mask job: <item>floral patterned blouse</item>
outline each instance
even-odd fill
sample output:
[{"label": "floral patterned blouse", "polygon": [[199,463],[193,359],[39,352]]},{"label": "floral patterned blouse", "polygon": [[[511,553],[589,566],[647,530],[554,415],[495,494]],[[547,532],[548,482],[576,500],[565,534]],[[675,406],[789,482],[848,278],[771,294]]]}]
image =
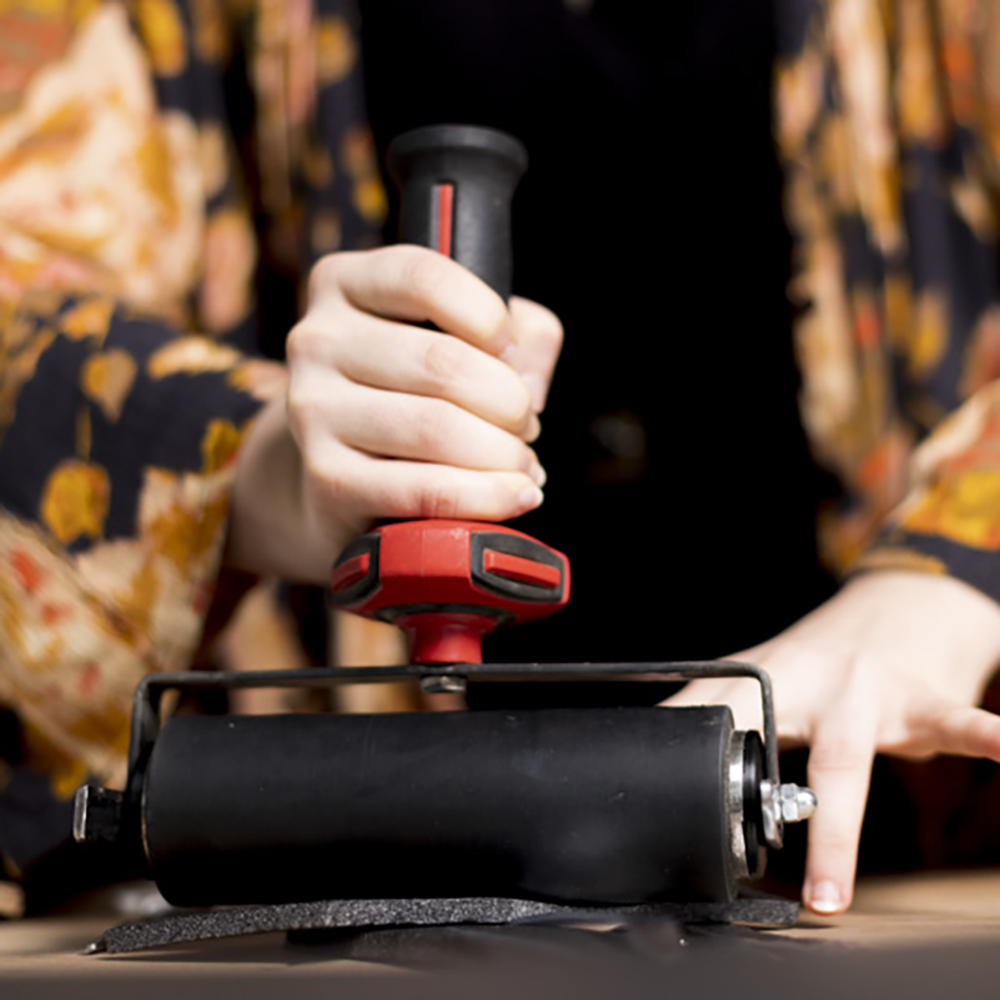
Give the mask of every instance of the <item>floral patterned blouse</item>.
[{"label": "floral patterned blouse", "polygon": [[791,292],[806,308],[796,326],[797,352],[803,376],[802,414],[817,460],[837,471],[844,486],[845,500],[821,519],[820,534],[829,561],[836,567],[899,567],[953,574],[1000,600],[1000,307],[996,245],[1000,172],[1000,5],[994,0],[779,0],[782,55],[776,73],[779,147],[785,162],[787,215],[797,241],[797,273]]},{"label": "floral patterned blouse", "polygon": [[[89,775],[120,782],[132,689],[144,672],[187,667],[199,644],[219,573],[233,463],[242,435],[263,401],[283,389],[283,368],[256,353],[263,309],[255,286],[262,272],[278,275],[265,288],[272,298],[323,252],[374,243],[383,214],[383,194],[364,121],[353,6],[339,0],[92,2],[88,0],[1,0],[0,5],[0,705],[15,711],[25,749],[19,768],[0,762],[0,851],[15,871],[48,846],[44,833],[26,844],[18,829],[40,822],[36,775],[44,775],[57,802]],[[52,842],[66,836],[64,808],[49,828]]]},{"label": "floral patterned blouse", "polygon": [[[347,0],[0,0],[0,702],[23,731],[24,757],[0,765],[0,850],[9,869],[23,867],[48,845],[17,833],[37,804],[36,775],[57,803],[87,777],[120,782],[131,692],[144,672],[185,667],[199,645],[219,578],[229,484],[241,437],[262,402],[283,389],[283,369],[255,353],[282,301],[321,253],[374,243],[385,204],[364,119],[354,4]],[[844,496],[820,516],[825,558],[838,569],[896,567],[956,575],[1000,600],[1000,301],[996,248],[1000,183],[1000,0],[776,0],[781,44],[775,75],[777,140],[786,170],[787,217],[796,241],[797,352],[803,376],[802,413],[817,461],[838,472]]]}]

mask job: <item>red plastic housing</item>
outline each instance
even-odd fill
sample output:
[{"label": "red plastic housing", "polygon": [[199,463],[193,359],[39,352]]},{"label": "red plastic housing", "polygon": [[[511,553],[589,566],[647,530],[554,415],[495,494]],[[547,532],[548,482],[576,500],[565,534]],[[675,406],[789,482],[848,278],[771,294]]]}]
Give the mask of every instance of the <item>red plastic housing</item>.
[{"label": "red plastic housing", "polygon": [[527,535],[504,526],[467,521],[429,520],[387,524],[347,546],[332,570],[330,587],[333,602],[355,613],[395,623],[407,632],[413,663],[452,663],[481,662],[481,638],[500,624],[537,619],[557,611],[569,600],[570,584],[569,562],[566,556]]}]

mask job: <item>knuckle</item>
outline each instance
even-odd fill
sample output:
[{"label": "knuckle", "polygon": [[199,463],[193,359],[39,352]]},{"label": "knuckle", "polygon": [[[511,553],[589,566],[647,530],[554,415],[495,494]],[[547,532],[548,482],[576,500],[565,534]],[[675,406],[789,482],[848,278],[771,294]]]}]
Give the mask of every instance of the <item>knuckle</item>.
[{"label": "knuckle", "polygon": [[809,770],[824,773],[846,773],[864,771],[870,767],[871,755],[864,746],[847,734],[838,733],[816,741],[809,750]]},{"label": "knuckle", "polygon": [[310,353],[310,347],[316,336],[315,327],[304,318],[294,325],[286,338],[285,349],[287,358],[290,364]]},{"label": "knuckle", "polygon": [[456,408],[447,402],[436,400],[426,400],[421,408],[419,415],[412,423],[416,447],[425,456],[438,456],[443,452],[449,443],[454,441],[459,431],[459,422]]},{"label": "knuckle", "polygon": [[308,315],[294,326],[286,339],[285,348],[286,358],[290,368],[294,370],[297,365],[314,360],[330,361],[333,356],[332,352],[338,342],[338,336],[335,332],[335,326],[325,325]]},{"label": "knuckle", "polygon": [[338,287],[343,278],[344,270],[353,254],[348,253],[331,253],[320,258],[313,266],[310,272],[307,283],[307,301],[311,305],[334,289]]},{"label": "knuckle", "polygon": [[811,677],[822,677],[830,674],[831,668],[828,656],[821,650],[816,649],[812,643],[791,640],[769,654],[766,665],[772,676],[795,674]]},{"label": "knuckle", "polygon": [[318,453],[327,442],[342,443],[343,439],[345,409],[352,405],[352,399],[343,400],[340,395],[321,392],[315,382],[306,379],[298,380],[293,379],[286,398],[286,410],[290,427],[300,449],[306,452]]},{"label": "knuckle", "polygon": [[420,487],[417,498],[418,516],[428,518],[454,518],[460,513],[460,504],[457,492],[452,485],[443,479],[426,482]]},{"label": "knuckle", "polygon": [[452,338],[442,335],[431,336],[423,356],[422,363],[425,377],[431,390],[440,393],[446,392],[451,389],[467,375],[468,366],[460,344]]},{"label": "knuckle", "polygon": [[418,247],[401,247],[402,253],[401,271],[403,283],[421,298],[435,298],[449,279],[448,259],[432,251]]}]

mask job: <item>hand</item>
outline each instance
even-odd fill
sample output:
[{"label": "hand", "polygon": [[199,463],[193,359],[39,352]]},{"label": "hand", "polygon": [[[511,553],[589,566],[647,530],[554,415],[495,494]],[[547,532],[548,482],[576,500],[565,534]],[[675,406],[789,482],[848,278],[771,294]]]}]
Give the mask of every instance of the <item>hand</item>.
[{"label": "hand", "polygon": [[[516,517],[541,504],[545,475],[532,448],[563,334],[554,314],[530,301],[513,298],[509,308],[487,285],[452,260],[422,247],[400,246],[366,252],[333,254],[318,262],[311,275],[307,313],[287,338],[289,381],[287,407],[270,405],[247,435],[238,468],[229,545],[230,558],[235,564],[262,563],[284,576],[322,581],[338,551],[377,517],[453,517],[496,521]],[[414,325],[431,322],[437,331]]]},{"label": "hand", "polygon": [[[918,573],[881,571],[854,579],[829,601],[772,640],[728,658],[753,662],[768,670],[773,681],[778,739],[783,746],[809,745],[808,782],[818,797],[818,807],[809,824],[803,903],[816,913],[832,914],[844,911],[851,903],[859,839],[874,754],[878,751],[917,761],[942,753],[1000,759],[1000,718],[976,708],[1000,657],[1000,607],[984,595],[956,579]],[[706,679],[693,682],[666,704],[731,704],[739,728],[761,728],[760,696],[744,681]]]}]

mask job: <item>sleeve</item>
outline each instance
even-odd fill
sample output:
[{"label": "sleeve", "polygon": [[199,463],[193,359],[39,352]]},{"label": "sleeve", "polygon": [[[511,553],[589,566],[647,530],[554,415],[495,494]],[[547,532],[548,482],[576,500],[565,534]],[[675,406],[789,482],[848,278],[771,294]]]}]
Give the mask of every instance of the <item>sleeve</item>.
[{"label": "sleeve", "polygon": [[802,308],[795,332],[803,377],[802,413],[818,461],[839,473],[845,496],[820,518],[821,544],[828,562],[842,572],[893,567],[951,574],[1000,601],[1000,382],[1000,289],[998,283],[995,195],[998,121],[991,121],[983,95],[985,59],[975,19],[986,13],[999,26],[1000,4],[951,5],[939,0],[907,0],[890,6],[869,0],[780,0],[776,139],[786,167],[786,213],[797,244],[792,296]]},{"label": "sleeve", "polygon": [[68,794],[87,775],[109,778],[127,746],[130,693],[144,672],[186,667],[198,643],[220,568],[230,485],[241,437],[269,391],[282,382],[282,370],[204,337],[179,334],[159,320],[142,318],[102,296],[33,296],[0,316],[0,693],[0,701],[16,709],[34,767],[52,776],[55,791]]},{"label": "sleeve", "polygon": [[201,635],[218,580],[232,471],[243,433],[266,398],[283,386],[283,370],[224,343],[230,332],[251,324],[255,242],[234,159],[233,130],[224,92],[230,30],[219,5],[185,6],[169,3],[141,6],[133,19],[122,5],[30,5],[0,12],[0,33],[25,38],[0,86],[0,701],[23,731],[23,764],[50,778],[56,796],[67,796],[87,774],[112,783],[124,758],[131,692],[142,673],[187,666]]},{"label": "sleeve", "polygon": [[231,590],[229,573],[220,572],[231,480],[241,439],[257,411],[284,383],[284,370],[227,345],[253,338],[256,241],[235,155],[239,94],[227,101],[226,80],[241,80],[240,44],[224,5],[169,2],[136,6],[23,4],[0,10],[0,35],[23,41],[6,52],[0,91],[0,871],[21,874],[68,837],[71,792],[87,776],[121,787],[134,684],[149,671],[185,668]]}]

